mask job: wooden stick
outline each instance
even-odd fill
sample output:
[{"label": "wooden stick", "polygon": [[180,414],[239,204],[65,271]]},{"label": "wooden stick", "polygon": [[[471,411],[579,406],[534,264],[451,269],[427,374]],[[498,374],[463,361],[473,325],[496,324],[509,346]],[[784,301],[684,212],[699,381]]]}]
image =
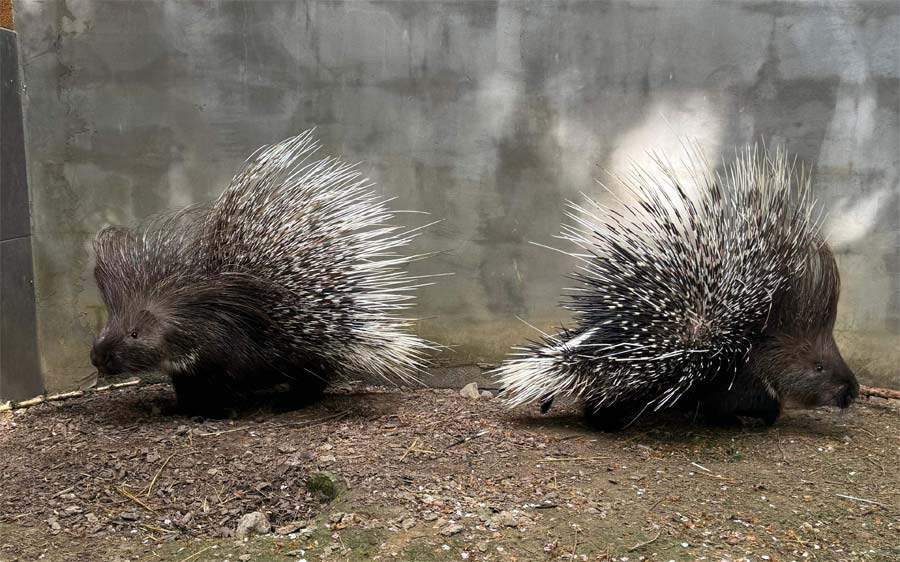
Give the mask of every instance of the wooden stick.
[{"label": "wooden stick", "polygon": [[29,399],[17,402],[8,401],[4,403],[0,403],[0,412],[8,411],[30,407],[46,402],[59,401],[82,396],[96,392],[119,389],[138,385],[142,382],[139,378],[124,382],[111,384],[91,389],[67,392],[50,395],[42,395]]},{"label": "wooden stick", "polygon": [[889,399],[900,400],[900,391],[891,389],[874,387],[860,386],[860,396],[875,397]]}]

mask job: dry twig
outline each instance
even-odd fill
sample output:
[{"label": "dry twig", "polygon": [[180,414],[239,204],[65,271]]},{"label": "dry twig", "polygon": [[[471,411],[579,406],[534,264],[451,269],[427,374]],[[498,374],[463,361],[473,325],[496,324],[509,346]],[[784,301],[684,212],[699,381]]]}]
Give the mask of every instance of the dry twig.
[{"label": "dry twig", "polygon": [[874,397],[889,399],[900,400],[900,391],[892,389],[864,386],[860,386],[859,392],[861,396]]},{"label": "dry twig", "polygon": [[44,394],[33,398],[17,402],[10,402],[0,403],[0,412],[25,408],[41,404],[46,402],[59,401],[71,398],[78,397],[93,393],[124,388],[139,385],[142,381],[139,379],[134,379],[126,382],[111,384],[91,389],[66,392],[57,394],[49,395]]}]

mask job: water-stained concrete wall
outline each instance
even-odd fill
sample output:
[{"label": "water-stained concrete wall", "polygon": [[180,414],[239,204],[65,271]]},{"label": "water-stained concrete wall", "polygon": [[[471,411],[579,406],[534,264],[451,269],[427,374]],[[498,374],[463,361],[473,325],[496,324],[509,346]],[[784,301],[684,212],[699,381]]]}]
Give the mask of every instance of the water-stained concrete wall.
[{"label": "water-stained concrete wall", "polygon": [[[104,313],[91,278],[90,236],[105,223],[128,223],[158,211],[215,197],[244,156],[259,146],[315,125],[327,148],[357,161],[402,208],[428,211],[443,221],[418,240],[418,249],[445,252],[417,266],[417,271],[455,273],[420,293],[421,334],[455,348],[443,358],[455,363],[498,360],[510,346],[536,333],[516,317],[545,329],[568,317],[556,304],[572,260],[528,242],[554,243],[567,198],[603,194],[592,180],[604,167],[616,170],[646,149],[676,147],[679,135],[695,136],[713,153],[755,139],[786,147],[814,169],[816,194],[830,214],[825,225],[842,269],[844,288],[838,319],[839,338],[849,362],[867,381],[897,386],[900,361],[898,142],[900,17],[897,2],[649,1],[208,1],[18,0],[16,10],[23,51],[41,352],[48,387],[68,387],[90,372],[87,349]],[[412,225],[422,217],[403,215]]]}]

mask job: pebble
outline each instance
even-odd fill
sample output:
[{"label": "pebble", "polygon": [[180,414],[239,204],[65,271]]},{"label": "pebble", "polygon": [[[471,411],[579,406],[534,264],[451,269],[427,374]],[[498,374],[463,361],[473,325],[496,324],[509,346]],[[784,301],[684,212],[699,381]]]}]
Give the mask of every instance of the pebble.
[{"label": "pebble", "polygon": [[479,392],[477,383],[475,381],[464,386],[459,392],[462,397],[472,399],[477,399],[481,396]]},{"label": "pebble", "polygon": [[264,534],[269,532],[271,528],[268,518],[263,512],[256,511],[244,515],[240,520],[235,531],[236,538],[244,538],[254,534]]},{"label": "pebble", "polygon": [[450,536],[458,534],[464,530],[464,526],[460,524],[456,523],[452,523],[441,529],[440,533],[445,536]]},{"label": "pebble", "polygon": [[498,514],[492,518],[492,523],[493,521],[495,527],[516,527],[518,523],[516,516],[512,513],[508,511],[503,511]]},{"label": "pebble", "polygon": [[487,390],[482,390],[480,394],[481,397],[484,398],[489,399],[493,398],[493,394],[491,391]]}]

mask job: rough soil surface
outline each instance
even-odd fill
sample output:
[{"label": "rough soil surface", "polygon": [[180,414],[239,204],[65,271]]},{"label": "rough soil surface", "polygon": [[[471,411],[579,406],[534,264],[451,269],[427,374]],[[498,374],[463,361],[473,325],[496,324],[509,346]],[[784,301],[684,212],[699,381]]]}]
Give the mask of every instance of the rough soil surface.
[{"label": "rough soil surface", "polygon": [[[864,401],[844,413],[829,410],[789,413],[773,428],[710,429],[680,418],[647,418],[620,434],[599,434],[584,427],[574,408],[557,407],[545,418],[531,408],[509,412],[494,398],[465,398],[450,390],[390,391],[373,389],[331,394],[315,406],[293,411],[253,410],[233,420],[200,420],[174,414],[172,391],[163,384],[95,394],[0,415],[0,560],[278,560],[898,560],[900,551],[900,403],[881,400]],[[339,495],[331,500],[307,482],[326,482],[334,474]]]}]

